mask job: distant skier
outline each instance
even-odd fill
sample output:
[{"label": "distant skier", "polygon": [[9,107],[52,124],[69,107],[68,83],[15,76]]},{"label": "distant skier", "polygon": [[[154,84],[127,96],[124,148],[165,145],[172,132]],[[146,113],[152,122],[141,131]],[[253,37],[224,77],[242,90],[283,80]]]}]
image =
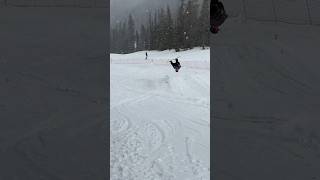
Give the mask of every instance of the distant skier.
[{"label": "distant skier", "polygon": [[224,22],[228,16],[225,11],[224,6],[219,0],[211,0],[210,5],[210,31],[215,34],[219,32],[219,26],[221,26]]},{"label": "distant skier", "polygon": [[148,53],[146,51],[145,55],[145,59],[146,61],[148,57]]},{"label": "distant skier", "polygon": [[178,58],[175,59],[176,62],[175,63],[171,61],[173,60],[170,60],[170,62],[172,66],[175,70],[177,73],[181,67],[180,62],[179,63]]}]

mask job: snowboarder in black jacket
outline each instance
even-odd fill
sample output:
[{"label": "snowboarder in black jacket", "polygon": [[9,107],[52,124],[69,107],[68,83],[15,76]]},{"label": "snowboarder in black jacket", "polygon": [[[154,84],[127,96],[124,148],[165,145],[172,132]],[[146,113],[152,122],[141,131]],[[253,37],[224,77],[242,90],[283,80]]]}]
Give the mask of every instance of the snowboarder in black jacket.
[{"label": "snowboarder in black jacket", "polygon": [[215,34],[218,33],[219,29],[219,26],[222,25],[228,16],[225,11],[224,6],[221,1],[215,0],[211,0],[210,5],[210,31]]},{"label": "snowboarder in black jacket", "polygon": [[173,60],[170,60],[170,62],[172,66],[175,70],[177,73],[181,67],[180,62],[179,63],[178,58],[175,59],[176,62],[175,63],[171,61]]}]

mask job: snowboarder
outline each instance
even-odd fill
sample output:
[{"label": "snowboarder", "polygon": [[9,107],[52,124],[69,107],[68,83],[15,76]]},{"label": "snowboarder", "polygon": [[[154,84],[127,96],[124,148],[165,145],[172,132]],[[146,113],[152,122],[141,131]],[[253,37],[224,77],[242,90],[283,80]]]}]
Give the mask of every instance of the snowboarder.
[{"label": "snowboarder", "polygon": [[225,11],[224,6],[219,0],[211,0],[210,5],[210,31],[215,34],[220,30],[219,27],[221,25],[222,25],[228,16]]},{"label": "snowboarder", "polygon": [[176,62],[175,63],[171,61],[173,60],[171,60],[169,61],[174,69],[175,69],[176,72],[178,72],[181,67],[180,62],[179,63],[178,58],[175,59]]},{"label": "snowboarder", "polygon": [[146,61],[148,57],[148,53],[146,51],[145,55],[146,55],[145,59]]}]

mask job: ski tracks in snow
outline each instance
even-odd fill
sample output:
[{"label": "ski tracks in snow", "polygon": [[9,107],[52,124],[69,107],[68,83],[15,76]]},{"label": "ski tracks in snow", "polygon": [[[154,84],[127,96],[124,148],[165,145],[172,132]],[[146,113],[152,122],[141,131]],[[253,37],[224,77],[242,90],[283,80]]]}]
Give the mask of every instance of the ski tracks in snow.
[{"label": "ski tracks in snow", "polygon": [[209,136],[210,130],[209,113],[209,71],[202,70],[182,69],[183,71],[176,73],[171,69],[161,66],[139,65],[111,64],[111,158],[111,180],[208,180],[210,175],[209,164]]}]

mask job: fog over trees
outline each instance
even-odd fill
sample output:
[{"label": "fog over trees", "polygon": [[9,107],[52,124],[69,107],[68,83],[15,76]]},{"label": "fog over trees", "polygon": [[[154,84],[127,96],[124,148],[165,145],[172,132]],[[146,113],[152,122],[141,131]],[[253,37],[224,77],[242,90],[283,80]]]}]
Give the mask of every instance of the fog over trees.
[{"label": "fog over trees", "polygon": [[[127,14],[127,17],[118,20],[112,24],[110,33],[111,43],[111,53],[129,53],[142,50],[159,50],[174,49],[178,51],[185,49],[189,49],[198,46],[204,47],[209,45],[209,6],[210,0],[204,0],[200,2],[199,0],[178,0],[178,7],[173,7],[168,4],[159,6],[151,11],[150,9],[145,13],[144,18],[142,18],[133,13]],[[139,22],[140,18],[145,20]],[[139,2],[143,2],[143,0],[139,0]]]},{"label": "fog over trees", "polygon": [[128,17],[129,14],[132,14],[137,25],[143,23],[146,19],[147,21],[148,14],[149,12],[153,12],[153,11],[162,7],[170,6],[171,9],[174,13],[178,7],[180,3],[180,0],[111,0],[110,3],[110,15],[111,25],[113,25],[118,22]]}]

